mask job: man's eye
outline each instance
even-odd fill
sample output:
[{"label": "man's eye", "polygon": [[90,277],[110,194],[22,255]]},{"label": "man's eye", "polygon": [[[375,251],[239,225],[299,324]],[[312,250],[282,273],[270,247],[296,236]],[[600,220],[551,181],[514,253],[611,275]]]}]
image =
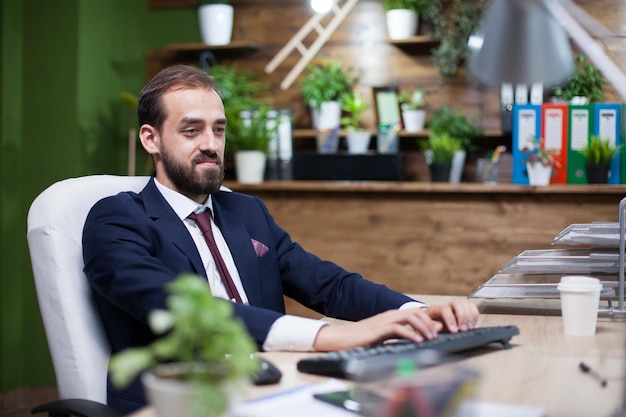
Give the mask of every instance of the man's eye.
[{"label": "man's eye", "polygon": [[188,135],[192,135],[197,133],[198,131],[198,129],[194,128],[188,128],[183,131],[184,134]]}]

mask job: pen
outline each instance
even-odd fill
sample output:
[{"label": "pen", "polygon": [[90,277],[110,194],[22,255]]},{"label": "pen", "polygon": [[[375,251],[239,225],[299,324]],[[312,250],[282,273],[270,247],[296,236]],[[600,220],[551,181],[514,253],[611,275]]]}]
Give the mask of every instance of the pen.
[{"label": "pen", "polygon": [[580,362],[579,367],[581,371],[590,375],[596,379],[600,384],[602,387],[606,387],[607,383],[606,379],[602,378],[598,373],[589,366],[583,362]]}]

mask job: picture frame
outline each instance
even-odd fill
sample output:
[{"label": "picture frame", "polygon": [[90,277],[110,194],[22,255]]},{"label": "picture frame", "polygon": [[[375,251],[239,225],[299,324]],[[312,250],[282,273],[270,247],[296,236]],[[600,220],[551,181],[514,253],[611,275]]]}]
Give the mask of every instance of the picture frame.
[{"label": "picture frame", "polygon": [[397,86],[379,86],[372,88],[373,92],[373,105],[378,127],[389,126],[401,122],[401,111],[398,97],[399,93]]}]

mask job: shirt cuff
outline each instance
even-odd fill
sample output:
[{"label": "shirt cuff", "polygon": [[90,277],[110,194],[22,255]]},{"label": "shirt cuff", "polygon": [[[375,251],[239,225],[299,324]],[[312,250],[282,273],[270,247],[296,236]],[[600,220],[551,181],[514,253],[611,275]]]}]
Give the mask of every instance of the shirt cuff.
[{"label": "shirt cuff", "polygon": [[319,320],[300,317],[295,316],[285,315],[276,320],[271,327],[264,343],[262,347],[264,351],[296,351],[305,352],[314,351],[313,345],[319,331],[322,327],[329,324]]},{"label": "shirt cuff", "polygon": [[425,308],[429,307],[429,305],[418,301],[411,301],[405,303],[399,307],[399,310],[414,308]]}]

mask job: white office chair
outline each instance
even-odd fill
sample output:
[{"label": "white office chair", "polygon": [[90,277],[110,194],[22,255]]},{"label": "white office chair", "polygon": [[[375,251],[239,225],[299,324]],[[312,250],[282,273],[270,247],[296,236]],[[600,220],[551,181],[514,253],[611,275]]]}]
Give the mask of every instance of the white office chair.
[{"label": "white office chair", "polygon": [[110,349],[83,270],[82,243],[82,230],[89,210],[98,200],[122,191],[141,191],[150,177],[133,177],[106,175],[95,175],[59,181],[43,191],[33,202],[28,213],[27,226],[27,236],[39,304],[55,372],[60,400],[34,408],[33,413],[48,412],[50,416],[110,417],[123,415],[106,405],[106,383]]}]

